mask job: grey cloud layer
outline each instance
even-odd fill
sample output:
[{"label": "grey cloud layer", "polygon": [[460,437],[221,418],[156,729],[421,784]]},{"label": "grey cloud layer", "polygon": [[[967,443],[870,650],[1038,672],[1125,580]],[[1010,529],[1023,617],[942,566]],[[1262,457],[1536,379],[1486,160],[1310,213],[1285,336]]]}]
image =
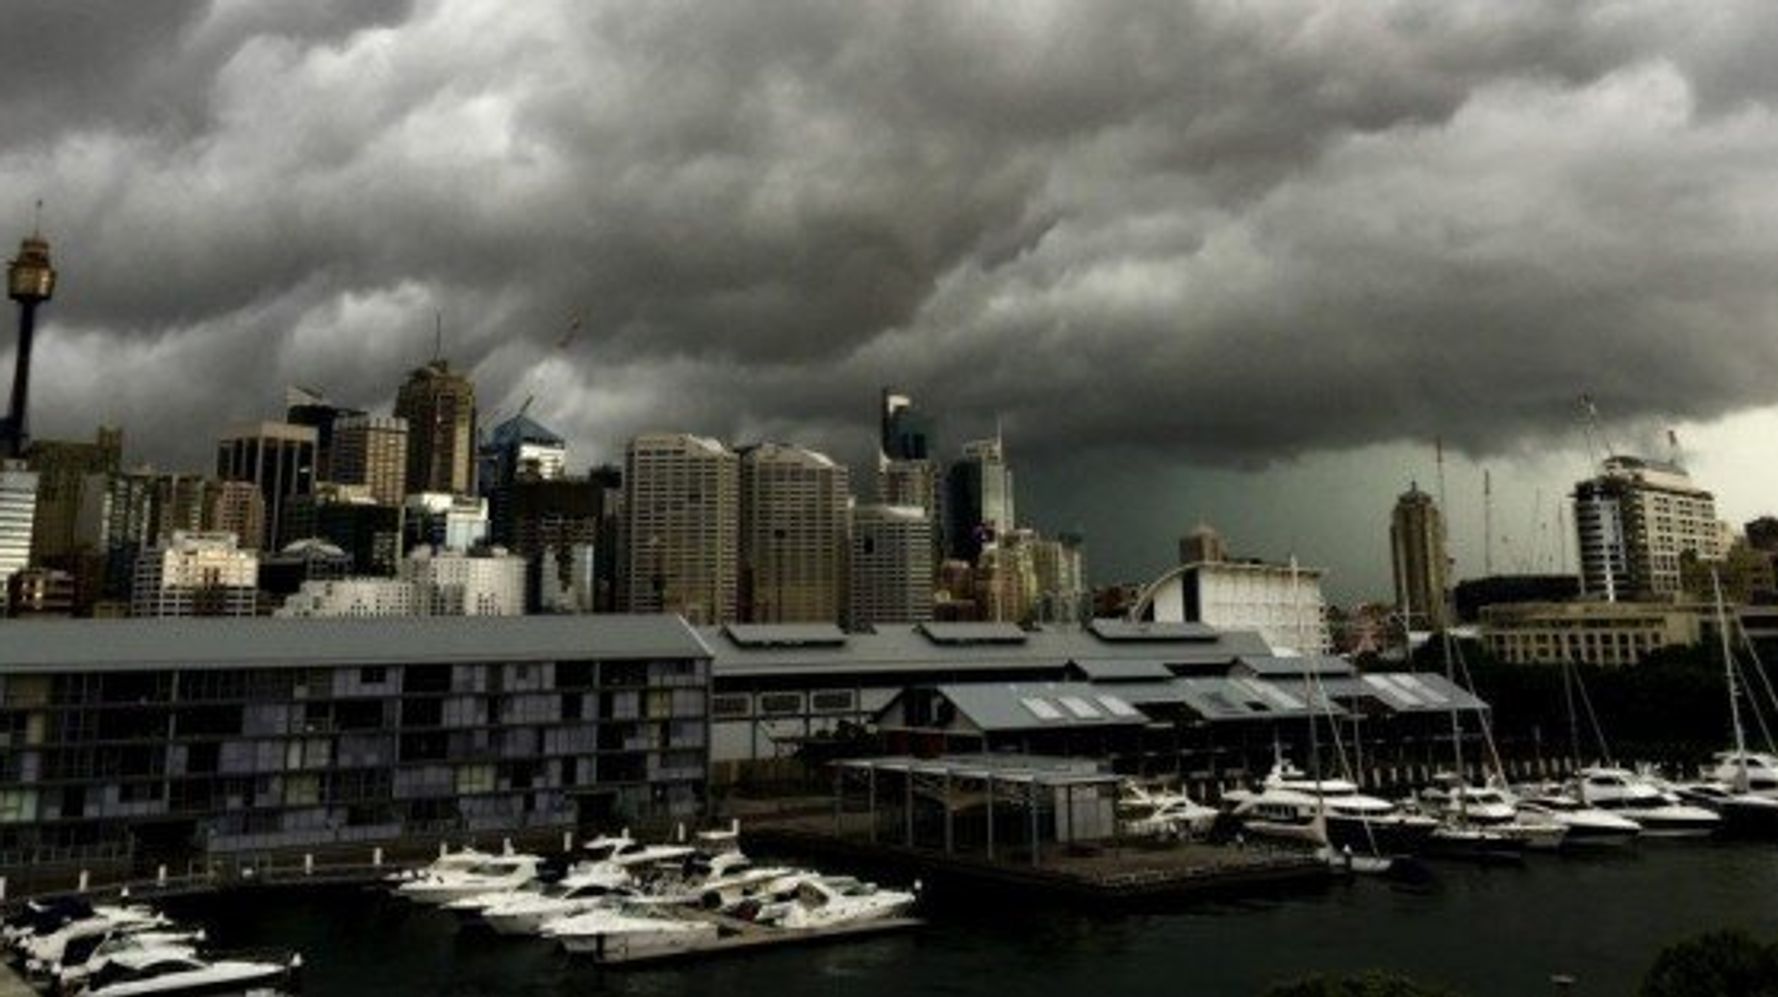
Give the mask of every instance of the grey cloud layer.
[{"label": "grey cloud layer", "polygon": [[493,408],[537,393],[537,410],[592,454],[645,427],[786,436],[860,456],[874,387],[890,379],[937,400],[953,437],[1004,422],[1033,459],[1115,441],[1171,460],[1249,467],[1282,457],[1434,432],[1481,453],[1570,427],[1575,394],[1590,387],[1610,414],[1703,417],[1767,401],[1778,364],[1774,173],[1777,15],[1768,4],[1426,2],[982,4],[425,2],[14,4],[30,29],[0,35],[0,212],[19,226],[42,195],[66,275],[45,348],[39,425],[81,431],[99,414],[136,427],[135,449],[163,460],[199,460],[216,421],[268,412],[285,383],[321,384],[346,401],[377,404],[429,348],[432,311],[445,313],[454,357],[475,368]]}]

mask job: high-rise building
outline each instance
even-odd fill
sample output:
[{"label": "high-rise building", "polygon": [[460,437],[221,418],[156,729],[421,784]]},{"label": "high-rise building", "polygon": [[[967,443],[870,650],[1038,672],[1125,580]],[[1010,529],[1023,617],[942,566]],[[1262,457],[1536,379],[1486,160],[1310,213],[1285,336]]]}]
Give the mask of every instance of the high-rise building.
[{"label": "high-rise building", "polygon": [[403,507],[376,503],[365,486],[347,486],[328,483],[320,486],[315,494],[292,499],[286,509],[286,532],[289,536],[324,539],[345,551],[352,559],[352,572],[357,575],[394,576],[402,555]]},{"label": "high-rise building", "polygon": [[422,615],[520,616],[525,613],[525,560],[500,548],[494,547],[468,552],[421,548],[402,561],[400,578],[416,585]]},{"label": "high-rise building", "polygon": [[[227,532],[236,536],[238,544],[244,549],[259,550],[262,546],[260,538],[267,534],[266,520],[267,516],[265,495],[255,483],[242,481],[220,481],[208,490],[203,526],[203,532]],[[298,495],[289,497],[284,504],[287,511],[291,503],[306,500],[308,496]]]},{"label": "high-rise building", "polygon": [[1226,541],[1218,531],[1206,523],[1201,522],[1179,541],[1179,564],[1189,564],[1207,562],[1220,562],[1229,560],[1229,552]]},{"label": "high-rise building", "polygon": [[1447,624],[1448,560],[1445,526],[1441,511],[1432,497],[1414,484],[1399,497],[1392,512],[1390,534],[1396,605],[1409,616],[1410,624],[1429,629],[1441,629]]},{"label": "high-rise building", "polygon": [[947,509],[950,521],[946,536],[951,556],[974,562],[984,546],[991,544],[999,533],[1016,528],[1012,469],[1007,465],[1002,438],[997,437],[968,442],[963,446],[963,458],[952,465],[948,474]]},{"label": "high-rise building", "polygon": [[1689,555],[1700,560],[1719,560],[1724,552],[1712,494],[1694,485],[1683,468],[1676,464],[1615,455],[1604,462],[1599,476],[1577,483],[1573,499],[1583,596],[1610,601],[1625,601],[1674,598],[1683,591],[1682,560]]},{"label": "high-rise building", "polygon": [[313,428],[316,433],[316,449],[315,466],[317,481],[333,481],[335,472],[334,461],[335,457],[334,436],[336,426],[340,420],[366,415],[363,411],[336,405],[323,394],[312,389],[292,386],[286,390],[286,423]]},{"label": "high-rise building", "polygon": [[487,441],[480,449],[479,486],[484,494],[491,494],[500,487],[521,480],[552,480],[564,476],[567,450],[566,441],[559,435],[521,413],[498,424],[491,432]]},{"label": "high-rise building", "polygon": [[742,617],[750,622],[838,622],[843,616],[849,471],[822,453],[769,442],[743,450],[740,461],[740,536]]},{"label": "high-rise building", "polygon": [[257,537],[241,536],[242,547],[272,550],[279,549],[287,539],[282,534],[282,515],[285,504],[290,498],[312,493],[317,483],[316,466],[317,434],[315,428],[274,422],[261,422],[234,427],[218,443],[216,471],[220,480],[250,482],[258,486],[264,499],[263,534]]},{"label": "high-rise building", "polygon": [[849,624],[855,627],[892,623],[922,622],[932,619],[934,606],[934,568],[932,562],[932,522],[919,506],[866,505],[853,510],[851,532]]},{"label": "high-rise building", "polygon": [[252,616],[257,611],[257,555],[252,551],[239,548],[232,533],[175,533],[169,540],[144,552],[137,560],[130,615],[141,617],[223,616]]},{"label": "high-rise building", "polygon": [[1031,543],[1031,555],[1037,583],[1037,601],[1033,608],[1038,622],[1079,622],[1088,616],[1089,608],[1087,604],[1089,596],[1084,559],[1084,539],[1078,534],[1065,533],[1055,538],[1036,538]]},{"label": "high-rise building", "polygon": [[633,438],[626,449],[625,486],[625,608],[633,612],[674,612],[695,624],[729,623],[737,618],[739,535],[739,464],[737,456],[716,440],[685,434],[647,434]]},{"label": "high-rise building", "polygon": [[19,307],[18,335],[14,361],[14,375],[7,416],[0,423],[0,460],[22,458],[27,452],[29,440],[28,400],[37,308],[52,298],[57,275],[52,265],[47,241],[36,231],[23,240],[18,255],[8,264],[8,295]]},{"label": "high-rise building", "polygon": [[527,561],[529,581],[529,609],[534,612],[590,612],[596,608],[598,546],[607,513],[606,502],[610,490],[595,478],[545,478],[522,477],[497,487],[491,495],[493,543],[506,547]]},{"label": "high-rise building", "polygon": [[376,618],[417,617],[422,615],[423,599],[415,582],[393,578],[358,577],[306,581],[271,614],[276,617],[299,618],[371,617]]},{"label": "high-rise building", "polygon": [[476,420],[474,385],[465,375],[451,370],[447,361],[439,358],[413,371],[399,390],[393,414],[408,421],[406,493],[433,492],[467,495],[474,493]]},{"label": "high-rise building", "polygon": [[892,388],[884,388],[881,396],[880,427],[880,453],[889,461],[924,461],[932,458],[932,425],[930,419],[915,407],[911,397]]},{"label": "high-rise building", "polygon": [[[130,599],[137,563],[142,551],[157,542],[155,508],[158,486],[157,476],[147,470],[88,474],[81,487],[81,502],[76,522],[75,547],[94,558],[76,565],[77,574],[96,568],[102,573],[96,584],[96,599],[120,602]],[[93,579],[81,579],[80,587],[87,592],[95,590]]]},{"label": "high-rise building", "polygon": [[332,424],[332,474],[324,479],[338,484],[364,486],[373,500],[386,505],[399,506],[406,495],[409,426],[403,418],[356,414],[343,417]]},{"label": "high-rise building", "polygon": [[7,615],[16,618],[68,618],[75,613],[75,583],[73,575],[65,571],[43,568],[28,568],[14,573],[4,586]]},{"label": "high-rise building", "polygon": [[460,494],[427,492],[410,494],[405,503],[404,548],[408,550],[430,546],[456,551],[467,551],[488,542],[490,528],[489,503],[486,499]]},{"label": "high-rise building", "polygon": [[13,574],[26,568],[30,563],[35,520],[38,477],[36,473],[26,470],[23,462],[0,459],[0,591],[4,591],[5,585]]},{"label": "high-rise building", "polygon": [[47,440],[32,441],[26,456],[26,466],[39,475],[36,525],[32,555],[34,563],[43,564],[75,553],[75,527],[81,504],[81,488],[88,474],[119,471],[121,463],[121,430],[100,427],[95,442]]},{"label": "high-rise building", "polygon": [[1016,530],[1000,534],[994,544],[982,547],[974,571],[975,599],[982,621],[1022,623],[1035,620],[1039,584],[1034,555],[1035,531]]}]

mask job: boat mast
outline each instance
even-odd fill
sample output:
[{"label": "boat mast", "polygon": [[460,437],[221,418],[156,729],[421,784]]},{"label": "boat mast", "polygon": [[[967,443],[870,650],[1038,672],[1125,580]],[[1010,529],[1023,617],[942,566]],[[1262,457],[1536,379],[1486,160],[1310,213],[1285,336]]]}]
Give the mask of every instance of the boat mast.
[{"label": "boat mast", "polygon": [[[1450,716],[1452,748],[1456,774],[1455,790],[1459,822],[1467,822],[1466,790],[1468,785],[1462,748],[1462,724],[1457,702],[1454,696],[1451,701]],[[1446,592],[1441,589],[1438,596],[1445,604],[1446,613],[1435,614],[1440,621],[1441,648],[1447,681],[1456,686],[1449,620],[1447,616],[1449,605]],[[1447,514],[1446,497],[1446,479],[1441,436],[1436,441],[1436,459],[1440,534],[1444,533],[1444,518]]]},{"label": "boat mast", "polygon": [[1720,639],[1734,740],[1734,746],[1737,769],[1736,783],[1732,788],[1738,792],[1745,792],[1748,785],[1747,765],[1744,729],[1740,718],[1735,667],[1728,634],[1726,612],[1718,571],[1713,567],[1711,571]]}]

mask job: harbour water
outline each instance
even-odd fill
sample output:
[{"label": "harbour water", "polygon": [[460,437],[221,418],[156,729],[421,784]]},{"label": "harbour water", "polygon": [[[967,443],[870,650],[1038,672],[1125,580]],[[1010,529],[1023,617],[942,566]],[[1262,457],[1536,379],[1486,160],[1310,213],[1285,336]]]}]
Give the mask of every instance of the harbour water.
[{"label": "harbour water", "polygon": [[1552,974],[1576,976],[1575,994],[1628,994],[1662,945],[1703,930],[1734,926],[1778,940],[1778,846],[1651,841],[1620,853],[1564,858],[1537,855],[1522,866],[1487,867],[1434,863],[1429,881],[1410,885],[1366,878],[1307,893],[1233,902],[1201,902],[1169,911],[1138,914],[1090,914],[1026,902],[944,903],[923,912],[931,924],[914,934],[635,969],[599,971],[540,942],[497,937],[444,915],[359,889],[247,894],[183,901],[173,912],[205,922],[220,945],[296,945],[307,957],[305,993],[329,997],[459,997],[756,993],[785,997],[843,992],[852,997],[922,994],[1087,997],[1109,994],[1256,995],[1272,983],[1314,972],[1385,968],[1477,996],[1553,993]]}]

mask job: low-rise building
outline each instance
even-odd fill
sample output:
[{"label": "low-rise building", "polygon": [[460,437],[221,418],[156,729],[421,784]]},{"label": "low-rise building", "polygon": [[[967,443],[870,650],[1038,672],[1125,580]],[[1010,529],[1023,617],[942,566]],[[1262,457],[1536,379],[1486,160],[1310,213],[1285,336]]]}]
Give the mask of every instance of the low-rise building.
[{"label": "low-rise building", "polygon": [[1501,604],[1482,609],[1482,636],[1485,646],[1494,657],[1510,664],[1529,664],[1574,662],[1605,666],[1637,665],[1649,652],[1666,646],[1691,646],[1699,641],[1701,617],[1698,607],[1671,603],[1646,603],[1578,601],[1572,602]]},{"label": "low-rise building", "polygon": [[240,549],[233,533],[188,533],[179,531],[162,543],[143,551],[136,560],[130,614],[139,617],[224,616],[253,616],[257,610],[258,557],[256,551]]}]

